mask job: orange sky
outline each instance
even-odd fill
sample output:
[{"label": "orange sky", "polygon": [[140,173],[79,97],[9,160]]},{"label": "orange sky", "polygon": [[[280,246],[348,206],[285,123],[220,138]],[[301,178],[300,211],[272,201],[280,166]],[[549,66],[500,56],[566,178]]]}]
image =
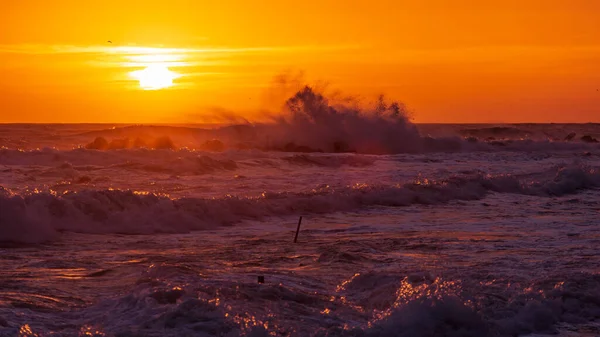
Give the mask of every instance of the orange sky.
[{"label": "orange sky", "polygon": [[[193,122],[216,107],[250,115],[264,106],[264,95],[274,76],[287,70],[304,71],[308,81],[325,80],[331,87],[348,93],[366,96],[382,93],[405,102],[419,122],[600,122],[600,0],[448,1],[444,0],[352,1],[305,0],[293,3],[277,0],[248,1],[130,0],[83,1],[77,0],[27,0],[2,3],[0,14],[0,122]],[[143,90],[129,73],[157,62],[178,74],[173,87],[160,90]]]}]

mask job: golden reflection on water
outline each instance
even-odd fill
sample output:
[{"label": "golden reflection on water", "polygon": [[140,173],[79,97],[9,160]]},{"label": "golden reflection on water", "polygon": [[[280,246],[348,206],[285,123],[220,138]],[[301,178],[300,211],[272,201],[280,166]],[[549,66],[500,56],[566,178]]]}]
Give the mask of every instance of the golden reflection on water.
[{"label": "golden reflection on water", "polygon": [[329,308],[325,308],[325,309],[320,312],[320,313],[325,315],[329,315],[331,311]]},{"label": "golden reflection on water", "polygon": [[[267,312],[265,320],[262,320],[253,315],[249,312],[237,313],[232,312],[232,307],[223,303],[220,297],[219,291],[217,290],[214,298],[207,300],[207,302],[215,306],[224,309],[224,317],[232,321],[240,327],[242,337],[248,334],[256,327],[261,327],[265,329],[270,336],[277,336],[280,329],[280,327],[272,321],[276,316],[271,312]],[[239,286],[237,286],[235,290],[239,290]]]},{"label": "golden reflection on water", "polygon": [[[440,301],[447,296],[459,296],[462,290],[461,281],[446,281],[438,277],[431,282],[426,282],[414,284],[406,277],[401,282],[395,294],[395,300],[387,309],[381,310],[373,310],[371,319],[367,323],[367,327],[372,327],[375,323],[386,319],[394,313],[397,309],[406,304],[419,298],[423,298]],[[338,300],[345,306],[352,308],[358,312],[365,313],[365,308],[352,303],[344,296],[331,296],[330,301]],[[336,288],[336,293],[346,290],[347,285],[356,279],[361,273],[357,273],[348,279],[340,283]],[[464,305],[474,308],[474,303],[470,300],[465,300]],[[326,307],[320,314],[330,314],[331,310]],[[351,328],[346,323],[343,329],[347,330]]]},{"label": "golden reflection on water", "polygon": [[[396,292],[396,299],[390,307],[382,311],[374,310],[373,319],[367,323],[370,328],[376,322],[387,319],[398,308],[409,303],[409,302],[419,298],[426,298],[436,300],[442,300],[443,297],[448,296],[458,296],[461,291],[461,286],[460,281],[445,281],[438,277],[431,284],[425,283],[414,285],[406,278],[402,279],[400,286]],[[463,303],[468,306],[472,306],[473,304],[470,300]]]},{"label": "golden reflection on water", "polygon": [[[338,296],[337,299],[344,305],[348,307],[352,308],[358,312],[362,313],[366,310],[362,307],[351,303],[347,300],[346,296]],[[345,280],[337,286],[336,287],[336,293],[346,290],[346,286],[350,283],[355,279],[361,275],[360,273],[355,273],[353,276],[346,280]],[[335,295],[330,298],[331,303],[332,301],[333,303],[336,299]]]},{"label": "golden reflection on water", "polygon": [[97,337],[106,336],[105,333],[99,330],[98,329],[88,325],[84,325],[80,330],[79,335],[80,337],[89,336]]},{"label": "golden reflection on water", "polygon": [[24,325],[20,327],[18,334],[19,337],[40,337],[40,335],[36,333],[34,333],[30,326],[28,324],[24,324]]},{"label": "golden reflection on water", "polygon": [[356,277],[360,276],[360,273],[355,273],[352,277],[347,280],[345,280],[340,284],[336,287],[336,292],[339,292],[345,290],[346,285],[352,282]]}]

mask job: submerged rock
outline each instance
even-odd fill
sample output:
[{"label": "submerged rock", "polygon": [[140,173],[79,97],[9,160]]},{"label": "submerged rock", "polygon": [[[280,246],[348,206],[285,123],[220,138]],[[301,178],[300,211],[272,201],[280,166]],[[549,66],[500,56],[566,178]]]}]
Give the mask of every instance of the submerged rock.
[{"label": "submerged rock", "polygon": [[307,146],[301,145],[296,145],[295,143],[291,142],[289,143],[288,143],[284,146],[283,151],[288,152],[299,152],[303,153],[318,152],[323,152],[323,151],[319,149],[315,149]]},{"label": "submerged rock", "polygon": [[88,149],[104,150],[108,149],[109,145],[108,141],[105,138],[101,137],[97,137],[94,141],[86,145],[85,148]]},{"label": "submerged rock", "polygon": [[166,136],[162,136],[164,137],[158,137],[154,142],[154,146],[152,146],[156,149],[175,149],[175,146],[172,140],[168,137]]},{"label": "submerged rock", "polygon": [[225,146],[220,140],[214,139],[213,140],[209,140],[202,144],[200,148],[203,150],[208,151],[220,152],[224,150]]},{"label": "submerged rock", "polygon": [[581,137],[581,141],[589,143],[598,143],[598,140],[589,135],[585,135]]}]

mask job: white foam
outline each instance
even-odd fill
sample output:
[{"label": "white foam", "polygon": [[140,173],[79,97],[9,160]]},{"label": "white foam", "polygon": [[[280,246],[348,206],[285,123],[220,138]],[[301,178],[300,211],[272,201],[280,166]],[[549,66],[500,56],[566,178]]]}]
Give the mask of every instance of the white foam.
[{"label": "white foam", "polygon": [[508,175],[489,176],[480,174],[463,176],[455,176],[439,181],[420,181],[397,186],[379,185],[359,185],[336,188],[327,186],[304,193],[280,192],[267,192],[258,197],[183,198],[175,199],[155,194],[116,190],[85,190],[61,194],[40,192],[23,195],[11,195],[5,190],[0,198],[0,215],[3,241],[31,242],[51,240],[57,232],[66,231],[89,233],[124,233],[129,234],[178,233],[213,228],[236,223],[243,220],[262,219],[269,217],[354,210],[371,206],[405,206],[413,204],[440,204],[455,200],[479,200],[491,192],[524,194],[544,197],[564,195],[587,189],[600,187],[600,172],[596,169],[580,166],[555,168],[538,174],[541,180],[534,180],[530,174],[525,181],[516,176]]}]

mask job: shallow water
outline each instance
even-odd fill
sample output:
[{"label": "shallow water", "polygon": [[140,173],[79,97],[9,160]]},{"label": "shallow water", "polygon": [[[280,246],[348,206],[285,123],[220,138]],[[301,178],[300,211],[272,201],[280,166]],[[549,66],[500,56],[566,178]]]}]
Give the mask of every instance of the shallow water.
[{"label": "shallow water", "polygon": [[[268,152],[257,150],[198,151],[192,148],[171,150],[127,149],[101,151],[78,148],[104,132],[105,126],[17,126],[2,126],[0,157],[0,269],[0,335],[13,336],[265,336],[430,336],[599,335],[600,299],[599,248],[600,236],[600,160],[598,144],[541,139],[523,140],[513,131],[484,128],[486,132],[511,134],[505,146],[463,141],[459,150],[382,155]],[[591,126],[535,125],[526,127],[564,138],[564,133],[589,131]],[[470,126],[428,126],[420,126],[421,131],[440,138],[474,129]],[[292,243],[299,216],[304,216],[298,243]],[[162,130],[177,143],[177,127]],[[264,285],[256,282],[259,275],[265,278]]]}]

